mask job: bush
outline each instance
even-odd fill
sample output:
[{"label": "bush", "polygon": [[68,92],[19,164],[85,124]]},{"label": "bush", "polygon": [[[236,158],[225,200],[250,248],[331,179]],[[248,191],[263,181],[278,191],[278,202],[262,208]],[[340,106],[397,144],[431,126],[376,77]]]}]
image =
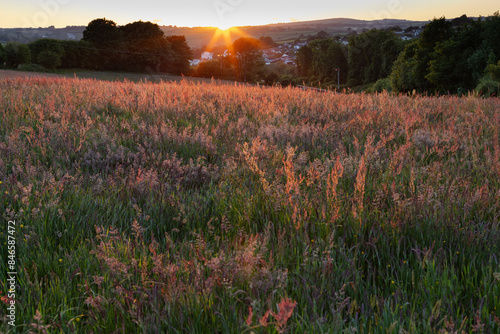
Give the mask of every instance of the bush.
[{"label": "bush", "polygon": [[46,70],[42,65],[36,64],[30,63],[32,64],[23,64],[18,66],[18,69],[22,71],[35,72],[43,72]]},{"label": "bush", "polygon": [[277,73],[275,72],[271,72],[267,74],[264,79],[265,84],[269,86],[273,85],[278,79],[279,77]]},{"label": "bush", "polygon": [[236,76],[234,68],[223,63],[219,60],[211,60],[204,62],[200,63],[194,71],[194,75],[200,77],[222,79],[234,79]]},{"label": "bush", "polygon": [[4,65],[6,60],[6,53],[4,48],[2,44],[0,42],[0,67],[1,69]]},{"label": "bush", "polygon": [[378,80],[370,87],[369,92],[375,92],[380,93],[384,91],[390,92],[392,90],[391,86],[391,82],[390,78],[383,78],[385,79],[380,79]]},{"label": "bush", "polygon": [[20,65],[30,63],[31,57],[30,49],[27,45],[15,42],[10,42],[5,46],[6,60],[5,62],[8,67],[16,68]]},{"label": "bush", "polygon": [[55,69],[55,68],[60,66],[61,64],[61,55],[53,51],[47,50],[38,54],[37,59],[37,63],[46,68],[51,69]]},{"label": "bush", "polygon": [[478,86],[476,88],[476,92],[486,97],[497,96],[499,95],[500,87],[500,81],[496,81],[488,77],[483,77],[485,78],[480,79]]},{"label": "bush", "polygon": [[279,81],[283,87],[288,86],[296,86],[295,80],[293,76],[289,75],[284,75],[279,78]]}]

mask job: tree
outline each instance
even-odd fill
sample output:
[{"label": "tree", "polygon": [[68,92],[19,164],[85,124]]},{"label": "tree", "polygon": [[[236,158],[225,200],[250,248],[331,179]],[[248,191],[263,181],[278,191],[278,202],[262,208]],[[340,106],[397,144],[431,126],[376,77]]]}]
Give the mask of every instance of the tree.
[{"label": "tree", "polygon": [[159,72],[162,64],[172,52],[168,42],[164,38],[164,34],[158,25],[150,22],[137,21],[118,28],[121,36],[120,49],[123,51],[119,57],[120,62],[119,67],[123,70],[142,72]]},{"label": "tree", "polygon": [[31,58],[29,46],[15,42],[10,42],[5,46],[6,60],[6,66],[16,68],[22,64],[26,64],[30,63]]},{"label": "tree", "polygon": [[59,41],[64,51],[64,54],[61,58],[61,68],[79,68],[92,69],[92,65],[95,58],[99,56],[98,54],[98,50],[96,50],[94,45],[87,41],[79,40],[81,41]]},{"label": "tree", "polygon": [[4,48],[2,44],[0,42],[0,67],[1,69],[4,65],[6,60],[6,53]]},{"label": "tree", "polygon": [[417,84],[415,78],[415,71],[417,62],[415,58],[416,50],[418,47],[418,41],[413,41],[406,45],[402,53],[398,57],[394,63],[392,71],[389,77],[390,78],[392,90],[398,92],[404,92],[411,91],[417,88]]},{"label": "tree", "polygon": [[397,58],[403,48],[403,44],[393,31],[374,30],[374,29],[350,38],[348,49],[348,59],[349,65],[348,82],[350,86],[362,85],[376,82],[379,79],[387,77],[390,73],[394,62]]},{"label": "tree", "polygon": [[50,39],[39,39],[29,44],[31,55],[32,62],[41,65],[46,68],[53,69],[61,65],[61,59],[64,55],[64,49],[61,44],[60,40]]},{"label": "tree", "polygon": [[276,46],[276,44],[272,38],[273,37],[267,36],[263,36],[259,38],[260,44],[262,49],[267,49],[272,48]]},{"label": "tree", "polygon": [[200,63],[196,69],[194,74],[200,77],[222,79],[230,79],[232,80],[236,78],[236,75],[233,67],[227,64],[224,64],[224,59],[218,59],[216,60],[212,60]]},{"label": "tree", "polygon": [[38,54],[36,63],[48,69],[54,69],[60,66],[61,64],[61,59],[60,55],[52,51],[48,50],[47,50]]},{"label": "tree", "polygon": [[299,49],[296,57],[297,65],[298,70],[300,75],[309,77],[312,73],[313,53],[311,46],[307,45],[304,45]]},{"label": "tree", "polygon": [[259,40],[247,37],[241,37],[234,42],[232,46],[232,52],[234,57],[237,70],[240,80],[245,81],[252,81],[256,79],[264,65],[260,44]]},{"label": "tree", "polygon": [[117,43],[121,39],[120,32],[115,22],[111,20],[107,20],[105,17],[100,19],[96,19],[90,22],[87,26],[83,33],[83,40],[91,43],[97,46],[102,47],[109,47]]},{"label": "tree", "polygon": [[177,74],[186,74],[189,72],[190,68],[189,60],[193,60],[193,54],[191,49],[187,43],[185,36],[179,36],[173,35],[165,37],[168,43],[169,41],[173,53],[167,61],[166,72]]},{"label": "tree", "polygon": [[89,23],[83,33],[83,41],[88,42],[96,49],[96,53],[90,65],[91,69],[119,69],[123,62],[124,54],[120,47],[122,40],[121,32],[114,21],[113,21],[103,18],[99,19],[95,19]]}]

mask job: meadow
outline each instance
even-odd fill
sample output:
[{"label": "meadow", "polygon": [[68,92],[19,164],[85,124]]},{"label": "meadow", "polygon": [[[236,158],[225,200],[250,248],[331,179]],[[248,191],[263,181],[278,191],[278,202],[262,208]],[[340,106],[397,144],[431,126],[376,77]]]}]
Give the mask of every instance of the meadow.
[{"label": "meadow", "polygon": [[7,323],[7,221],[16,221],[17,310],[15,331],[21,333],[500,333],[500,102],[499,98],[373,94],[340,94],[303,91],[299,89],[185,81],[164,83],[109,82],[87,79],[34,77],[0,79],[0,211],[2,216],[0,279],[0,331],[14,331]]}]

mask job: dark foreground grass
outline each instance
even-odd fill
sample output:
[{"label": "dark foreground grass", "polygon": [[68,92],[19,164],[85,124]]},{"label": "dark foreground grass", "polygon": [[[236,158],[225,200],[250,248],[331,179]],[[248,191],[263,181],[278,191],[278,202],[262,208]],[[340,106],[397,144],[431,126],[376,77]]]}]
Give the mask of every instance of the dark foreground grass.
[{"label": "dark foreground grass", "polygon": [[[499,101],[495,99],[373,95],[333,95],[298,90],[187,83],[154,84],[114,83],[86,80],[34,78],[0,81],[0,183],[2,220],[0,277],[2,332],[151,333],[500,333],[500,232],[498,228],[500,185]],[[16,328],[8,324],[8,221],[15,221],[16,260]]]}]

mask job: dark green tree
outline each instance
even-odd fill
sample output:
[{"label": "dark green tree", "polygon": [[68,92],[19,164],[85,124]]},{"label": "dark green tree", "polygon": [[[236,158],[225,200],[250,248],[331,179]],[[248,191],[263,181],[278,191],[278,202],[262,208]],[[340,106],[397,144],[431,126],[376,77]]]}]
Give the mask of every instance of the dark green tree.
[{"label": "dark green tree", "polygon": [[164,37],[164,34],[158,25],[150,22],[137,21],[118,28],[122,39],[120,48],[123,52],[120,56],[120,69],[124,70],[140,72],[159,72],[161,65],[171,53],[171,49]]},{"label": "dark green tree", "polygon": [[61,60],[60,68],[74,68],[72,69],[80,68],[91,69],[93,65],[94,59],[99,56],[98,51],[92,43],[85,41],[81,40],[79,41],[61,41],[60,44],[64,50],[64,54]]},{"label": "dark green tree", "polygon": [[83,33],[83,41],[88,42],[96,49],[95,57],[92,60],[90,67],[93,69],[105,69],[110,70],[119,69],[122,65],[124,61],[124,53],[121,47],[122,39],[121,32],[114,21],[103,18],[93,20],[89,23]]},{"label": "dark green tree", "polygon": [[37,56],[36,60],[37,59],[36,63],[48,69],[54,69],[60,66],[61,64],[61,56],[53,51],[49,50],[48,50],[40,52]]},{"label": "dark green tree", "polygon": [[262,49],[267,49],[275,47],[276,45],[272,37],[268,36],[263,36],[259,38],[259,39],[261,46]]},{"label": "dark green tree", "polygon": [[61,65],[61,60],[64,55],[64,49],[61,44],[60,40],[50,39],[39,39],[29,44],[31,55],[32,62],[43,66],[50,69],[54,69]]},{"label": "dark green tree", "polygon": [[29,64],[31,60],[30,50],[28,45],[23,44],[15,42],[10,42],[5,46],[6,60],[6,66],[10,67],[15,68],[22,64]]},{"label": "dark green tree", "polygon": [[121,36],[120,31],[114,21],[103,18],[93,20],[89,23],[83,33],[83,40],[91,43],[97,46],[110,48],[109,47],[114,45],[121,40]]},{"label": "dark green tree", "polygon": [[312,69],[313,59],[313,52],[311,46],[307,45],[303,45],[298,51],[296,56],[297,68],[300,75],[308,77],[312,75],[313,67]]},{"label": "dark green tree", "polygon": [[264,65],[260,43],[258,39],[247,37],[242,37],[236,40],[235,40],[232,46],[232,51],[239,79],[243,81],[255,81],[261,73]]},{"label": "dark green tree", "polygon": [[351,86],[363,85],[376,82],[379,79],[387,77],[390,73],[394,62],[397,58],[403,48],[403,43],[393,31],[375,30],[371,30],[364,33],[351,37],[349,42],[348,51],[348,60],[349,64],[348,83]]},{"label": "dark green tree", "polygon": [[406,45],[404,49],[400,54],[396,60],[393,65],[392,71],[389,77],[390,79],[392,90],[398,92],[406,92],[416,90],[418,87],[415,76],[415,73],[417,65],[417,61],[415,56],[418,45],[418,41],[415,40]]},{"label": "dark green tree", "polygon": [[165,62],[166,66],[165,71],[174,74],[188,74],[190,69],[189,60],[193,59],[193,54],[191,49],[187,43],[185,36],[179,36],[173,35],[171,36],[167,36],[166,39],[169,44],[172,51],[172,55]]},{"label": "dark green tree", "polygon": [[1,69],[4,65],[6,60],[6,53],[4,48],[2,44],[0,42],[0,67]]},{"label": "dark green tree", "polygon": [[430,72],[431,61],[437,58],[437,53],[434,52],[439,43],[443,43],[452,37],[452,24],[443,17],[442,18],[433,20],[426,25],[418,41],[418,47],[415,55],[416,59],[415,80],[419,91],[434,92],[439,88],[435,83],[431,82],[427,76]]}]

